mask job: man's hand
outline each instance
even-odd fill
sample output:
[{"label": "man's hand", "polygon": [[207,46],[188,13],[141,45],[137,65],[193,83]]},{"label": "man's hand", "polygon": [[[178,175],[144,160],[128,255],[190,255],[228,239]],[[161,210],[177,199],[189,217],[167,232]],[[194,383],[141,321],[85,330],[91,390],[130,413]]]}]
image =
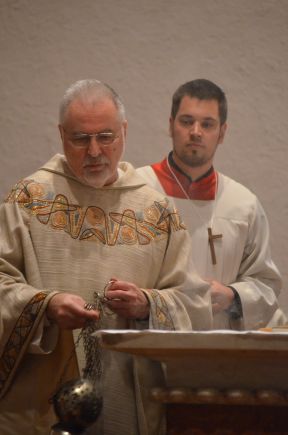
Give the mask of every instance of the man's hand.
[{"label": "man's hand", "polygon": [[73,294],[65,293],[58,293],[51,298],[48,304],[46,311],[47,318],[51,321],[56,323],[61,329],[75,329],[84,327],[89,321],[97,321],[99,317],[99,311],[95,310],[88,310],[84,308],[85,300],[81,297]]},{"label": "man's hand", "polygon": [[206,280],[210,283],[211,287],[211,294],[212,308],[213,314],[215,314],[228,309],[231,305],[234,299],[234,294],[231,288],[228,287],[215,280]]},{"label": "man's hand", "polygon": [[143,291],[134,284],[129,282],[113,279],[110,284],[105,293],[105,297],[108,299],[107,306],[114,312],[120,316],[129,319],[146,319],[149,315],[150,309],[148,300],[145,295]]}]

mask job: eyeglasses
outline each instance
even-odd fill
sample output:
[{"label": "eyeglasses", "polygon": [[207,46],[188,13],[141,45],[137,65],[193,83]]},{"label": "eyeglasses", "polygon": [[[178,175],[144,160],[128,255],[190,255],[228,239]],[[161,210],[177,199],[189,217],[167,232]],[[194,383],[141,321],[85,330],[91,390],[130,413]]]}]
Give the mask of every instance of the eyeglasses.
[{"label": "eyeglasses", "polygon": [[105,131],[97,133],[90,134],[86,133],[80,133],[70,134],[62,127],[64,131],[67,135],[73,146],[80,148],[89,147],[92,138],[94,137],[98,144],[104,147],[108,147],[114,143],[117,138],[119,138],[119,136],[114,134],[113,132],[105,132]]}]

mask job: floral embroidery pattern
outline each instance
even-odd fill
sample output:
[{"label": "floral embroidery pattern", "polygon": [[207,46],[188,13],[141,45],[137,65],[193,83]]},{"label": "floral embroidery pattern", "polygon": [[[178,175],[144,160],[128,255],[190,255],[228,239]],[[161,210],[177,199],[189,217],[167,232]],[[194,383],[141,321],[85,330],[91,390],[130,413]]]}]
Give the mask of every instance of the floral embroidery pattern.
[{"label": "floral embroidery pattern", "polygon": [[23,346],[28,338],[35,321],[47,295],[46,293],[40,292],[35,295],[25,307],[21,315],[16,323],[12,332],[6,344],[0,360],[0,396],[10,375],[15,367]]},{"label": "floral embroidery pattern", "polygon": [[70,203],[65,195],[46,192],[44,186],[31,180],[24,180],[16,185],[6,200],[6,202],[16,202],[30,213],[36,216],[40,223],[47,225],[56,230],[64,231],[69,234],[72,238],[84,241],[91,241],[109,245],[138,244],[143,245],[148,244],[153,240],[167,239],[171,231],[177,231],[185,228],[176,210],[168,206],[167,200],[155,202],[143,210],[137,211],[130,209],[125,209],[121,212],[112,212],[106,213],[101,207],[93,206],[83,207]]}]

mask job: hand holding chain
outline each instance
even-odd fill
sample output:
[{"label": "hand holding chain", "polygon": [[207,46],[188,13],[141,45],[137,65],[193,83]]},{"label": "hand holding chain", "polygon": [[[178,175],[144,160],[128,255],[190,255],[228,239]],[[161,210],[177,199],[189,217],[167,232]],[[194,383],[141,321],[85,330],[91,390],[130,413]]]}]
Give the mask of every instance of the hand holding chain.
[{"label": "hand holding chain", "polygon": [[[74,348],[66,363],[63,373],[59,382],[60,387],[50,400],[53,403],[55,412],[60,421],[51,428],[51,434],[81,433],[92,424],[96,421],[101,411],[103,402],[100,385],[100,379],[102,374],[100,345],[98,337],[91,336],[92,333],[101,328],[101,322],[103,314],[110,315],[114,315],[105,305],[107,301],[105,293],[114,281],[110,280],[104,289],[102,297],[97,291],[93,293],[94,302],[85,304],[84,308],[87,310],[99,310],[99,317],[97,321],[89,321],[85,327],[81,330],[75,343]],[[70,381],[61,386],[63,378],[70,363],[75,353],[75,349],[79,344],[82,338],[85,356],[85,365],[82,378]]]}]

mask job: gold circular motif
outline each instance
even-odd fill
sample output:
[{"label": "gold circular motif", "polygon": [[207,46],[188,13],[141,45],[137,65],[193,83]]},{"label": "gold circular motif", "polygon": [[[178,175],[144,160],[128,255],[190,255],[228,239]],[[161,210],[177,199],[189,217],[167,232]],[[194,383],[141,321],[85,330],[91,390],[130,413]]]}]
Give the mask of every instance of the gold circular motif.
[{"label": "gold circular motif", "polygon": [[135,241],[136,237],[135,230],[132,228],[125,226],[121,228],[121,236],[122,240],[126,243],[131,243]]},{"label": "gold circular motif", "polygon": [[104,215],[102,210],[97,207],[89,207],[87,210],[86,214],[86,218],[89,223],[94,226],[94,225],[99,224],[104,222]]},{"label": "gold circular motif", "polygon": [[44,190],[42,185],[38,184],[35,183],[34,185],[33,183],[29,185],[29,191],[32,197],[35,198],[39,198],[43,197],[44,193]]},{"label": "gold circular motif", "polygon": [[66,214],[63,212],[57,212],[52,215],[52,225],[55,227],[60,228],[64,228],[66,225]]}]

